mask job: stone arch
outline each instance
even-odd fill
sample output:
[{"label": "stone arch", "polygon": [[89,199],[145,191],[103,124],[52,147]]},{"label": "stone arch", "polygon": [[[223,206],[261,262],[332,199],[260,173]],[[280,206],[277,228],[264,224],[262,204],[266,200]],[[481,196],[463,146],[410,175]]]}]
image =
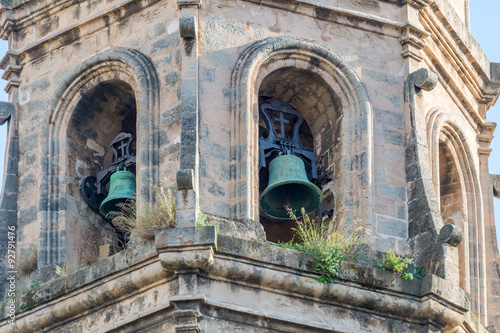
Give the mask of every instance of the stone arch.
[{"label": "stone arch", "polygon": [[231,85],[231,140],[232,158],[231,179],[233,188],[231,202],[233,219],[256,222],[259,213],[258,200],[258,172],[257,168],[258,150],[258,93],[261,83],[270,73],[285,68],[293,68],[313,73],[321,78],[335,95],[335,99],[342,114],[341,126],[342,130],[341,137],[342,142],[340,163],[337,167],[343,190],[338,194],[342,208],[337,211],[339,218],[346,217],[347,221],[357,218],[362,220],[364,225],[371,228],[372,212],[372,109],[365,86],[352,68],[331,50],[312,41],[290,37],[274,37],[257,42],[246,49],[239,58],[233,70]]},{"label": "stone arch", "polygon": [[68,246],[67,231],[74,227],[70,219],[71,211],[76,209],[73,205],[70,192],[74,192],[70,185],[71,181],[66,178],[70,175],[68,164],[68,127],[77,107],[84,96],[99,87],[111,83],[119,86],[123,89],[131,89],[137,108],[136,137],[137,163],[136,177],[138,196],[149,202],[153,202],[153,195],[150,190],[153,184],[158,184],[158,156],[159,92],[157,76],[153,66],[147,57],[135,50],[119,48],[100,53],[85,61],[68,74],[58,87],[53,98],[47,115],[49,124],[42,166],[43,177],[41,185],[41,196],[39,208],[39,217],[42,222],[39,233],[39,266],[66,263],[68,256]]},{"label": "stone arch", "polygon": [[440,209],[442,223],[452,223],[463,229],[464,237],[457,250],[459,256],[455,273],[446,278],[455,278],[460,287],[471,294],[471,309],[479,317],[482,311],[481,304],[486,304],[486,292],[482,286],[481,281],[485,279],[484,264],[484,247],[483,213],[482,209],[483,203],[479,179],[478,160],[474,160],[474,149],[466,139],[466,135],[451,114],[440,110],[433,110],[428,117],[428,139],[432,179]]}]

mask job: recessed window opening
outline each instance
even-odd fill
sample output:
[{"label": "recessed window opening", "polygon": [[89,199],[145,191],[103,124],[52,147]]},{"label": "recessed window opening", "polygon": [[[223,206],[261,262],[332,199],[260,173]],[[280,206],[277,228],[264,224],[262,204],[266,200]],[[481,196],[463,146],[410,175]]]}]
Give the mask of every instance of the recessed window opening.
[{"label": "recessed window opening", "polygon": [[[69,244],[74,244],[72,256],[74,262],[89,264],[101,257],[106,256],[103,252],[107,251],[111,254],[123,248],[122,241],[109,222],[91,208],[82,200],[79,188],[82,179],[90,175],[94,175],[110,166],[114,157],[110,144],[122,132],[131,134],[134,139],[130,147],[130,153],[135,155],[137,133],[136,129],[137,115],[135,95],[130,85],[122,81],[111,81],[101,82],[82,96],[75,109],[67,128],[68,144],[68,158],[70,178],[69,190],[70,200],[77,206],[75,219],[78,223],[79,231],[67,236],[76,238]],[[90,253],[86,253],[83,249],[93,249]],[[131,168],[131,172],[136,173],[135,168]],[[109,190],[109,182],[106,189]]]},{"label": "recessed window opening", "polygon": [[[262,82],[259,91],[259,136],[260,140],[259,173],[259,193],[261,197],[270,184],[270,165],[281,154],[286,154],[288,150],[293,155],[299,156],[303,162],[308,181],[313,183],[319,187],[319,192],[323,199],[319,207],[311,214],[312,218],[318,217],[318,221],[325,215],[332,216],[334,212],[336,188],[332,181],[335,176],[335,163],[339,161],[339,156],[333,152],[340,150],[340,141],[334,133],[340,130],[340,117],[337,113],[339,109],[331,89],[319,75],[308,71],[294,68],[283,68],[270,73]],[[264,211],[261,203],[259,221],[263,226],[266,233],[266,240],[274,242],[285,242],[291,240],[294,236],[295,221],[278,218],[274,218]],[[304,192],[302,200],[307,204],[311,198],[315,199],[314,189],[307,186],[299,187],[297,191]],[[273,135],[280,141],[281,149],[276,149],[271,143],[271,149],[265,139]]]}]

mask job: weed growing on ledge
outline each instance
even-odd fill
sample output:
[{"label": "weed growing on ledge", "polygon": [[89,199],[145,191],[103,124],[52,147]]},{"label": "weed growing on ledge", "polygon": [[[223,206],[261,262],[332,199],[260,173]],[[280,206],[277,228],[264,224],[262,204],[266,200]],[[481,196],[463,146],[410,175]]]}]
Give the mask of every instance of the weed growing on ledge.
[{"label": "weed growing on ledge", "polygon": [[112,212],[107,215],[112,218],[112,224],[119,229],[123,231],[128,239],[132,238],[142,241],[146,241],[154,239],[156,230],[171,228],[175,226],[175,200],[170,190],[165,191],[162,187],[158,187],[154,189],[155,197],[157,204],[152,206],[150,203],[143,202],[143,211],[139,215],[137,209],[136,200],[129,200],[121,205],[122,210],[117,212]]},{"label": "weed growing on ledge", "polygon": [[59,278],[67,276],[67,272],[66,267],[64,264],[62,267],[58,265],[56,265],[55,270],[56,268],[55,272],[58,277]]},{"label": "weed growing on ledge", "polygon": [[198,212],[198,216],[196,222],[196,227],[203,227],[214,226],[215,228],[215,232],[218,234],[220,234],[220,232],[218,224],[212,221],[208,221],[208,217],[204,214],[201,212],[201,208]]},{"label": "weed growing on ledge", "polygon": [[388,252],[383,254],[381,263],[375,264],[375,268],[376,267],[383,270],[387,270],[392,272],[398,276],[402,276],[404,279],[423,278],[425,275],[423,271],[423,267],[417,267],[413,266],[413,259],[401,256],[395,253],[394,250],[389,250]]},{"label": "weed growing on ledge", "polygon": [[212,224],[208,222],[207,221],[207,216],[202,213],[200,209],[198,211],[197,221],[196,219],[196,225],[197,227],[201,227],[212,226]]},{"label": "weed growing on ledge", "polygon": [[369,233],[365,228],[359,227],[355,229],[345,226],[343,222],[334,223],[332,219],[323,219],[319,224],[315,221],[310,219],[305,213],[304,209],[302,209],[303,216],[299,221],[291,209],[287,208],[289,215],[295,222],[298,242],[292,241],[280,244],[283,247],[309,253],[313,255],[313,261],[316,265],[316,271],[320,272],[321,276],[315,279],[321,282],[328,283],[332,283],[334,278],[338,276],[341,261],[355,261],[368,254]]},{"label": "weed growing on ledge", "polygon": [[22,295],[24,295],[31,291],[32,290],[36,289],[40,286],[39,285],[38,283],[33,283],[27,288],[29,289],[24,290],[22,293]]}]

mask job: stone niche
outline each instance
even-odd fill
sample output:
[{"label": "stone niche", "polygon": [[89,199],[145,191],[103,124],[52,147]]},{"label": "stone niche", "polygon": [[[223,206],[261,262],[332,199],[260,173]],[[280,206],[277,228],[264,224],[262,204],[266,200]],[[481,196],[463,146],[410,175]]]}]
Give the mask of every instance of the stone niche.
[{"label": "stone niche", "polygon": [[[342,141],[338,139],[341,132],[342,114],[339,104],[332,89],[319,75],[306,70],[289,67],[284,67],[276,70],[268,74],[263,80],[259,88],[259,104],[280,101],[287,103],[304,117],[304,121],[301,126],[299,132],[300,142],[305,149],[315,152],[317,164],[321,164],[327,178],[334,179],[338,176],[335,172],[335,166],[340,164]],[[266,233],[267,240],[275,242],[291,240],[293,236],[293,228],[295,224],[294,220],[276,220],[268,217],[261,211],[259,221],[263,226]],[[326,182],[322,187],[324,198],[321,205],[316,212],[316,217],[320,218],[326,215],[332,216],[335,208],[335,198],[342,181],[334,181]],[[263,168],[259,176],[259,193],[261,194],[268,184],[268,170]],[[265,135],[267,129],[261,115],[259,116],[259,136]],[[266,161],[267,166],[271,161]],[[287,126],[293,126],[289,122]]]},{"label": "stone niche", "polygon": [[[77,244],[71,253],[70,263],[78,265],[86,265],[107,254],[101,252],[110,248],[113,253],[124,245],[119,243],[113,228],[98,214],[94,211],[82,200],[79,188],[81,180],[86,176],[95,175],[100,171],[110,166],[113,160],[113,153],[109,145],[120,132],[130,133],[135,138],[136,134],[136,102],[133,90],[126,82],[115,80],[100,83],[84,94],[77,104],[67,128],[69,176],[72,181],[69,185],[69,199],[74,202],[77,210],[67,211],[68,214],[74,215],[74,220],[78,225],[78,231],[66,237],[76,237],[68,244]],[[131,153],[135,153],[135,139],[131,146]]]}]

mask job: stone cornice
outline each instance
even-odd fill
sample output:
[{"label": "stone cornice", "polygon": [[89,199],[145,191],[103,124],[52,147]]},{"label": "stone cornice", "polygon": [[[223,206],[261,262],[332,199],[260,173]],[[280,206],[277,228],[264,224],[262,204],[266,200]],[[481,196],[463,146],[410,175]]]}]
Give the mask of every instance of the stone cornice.
[{"label": "stone cornice", "polygon": [[[58,48],[66,45],[77,39],[95,32],[103,28],[107,25],[112,24],[121,19],[153,4],[161,0],[124,0],[117,5],[97,13],[76,24],[72,25],[39,39],[35,42],[21,49],[8,51],[11,53],[19,55],[19,64],[21,65],[38,58]],[[1,64],[5,63],[5,57],[0,63]],[[64,8],[58,7],[59,11]],[[126,10],[130,8],[133,10]]]},{"label": "stone cornice", "polygon": [[[265,6],[277,8],[307,16],[313,17],[322,20],[334,22],[348,26],[352,26],[360,29],[391,36],[398,38],[405,23],[400,22],[376,15],[361,11],[345,8],[338,5],[333,5],[323,2],[312,0],[292,0],[288,1],[274,0],[243,0],[243,1],[255,3],[261,6]],[[392,1],[384,1],[387,2],[397,4]]]},{"label": "stone cornice", "polygon": [[[443,22],[444,18],[439,12],[439,9],[433,5],[421,11],[420,15],[423,26],[432,34],[427,41],[428,47],[423,49],[425,61],[430,69],[437,73],[442,86],[447,90],[451,98],[455,100],[458,106],[473,128],[477,128],[478,124],[483,129],[488,127],[484,112],[473,103],[470,99],[472,97],[479,103],[484,104],[486,110],[495,102],[500,92],[500,83],[491,81],[489,76],[465,44],[453,30],[449,24]],[[457,77],[468,88],[469,96],[457,82]],[[449,61],[443,63],[438,60],[444,57]]]},{"label": "stone cornice", "polygon": [[[460,325],[464,320],[464,314],[469,310],[469,299],[463,291],[444,280],[432,275],[425,278],[421,281],[416,280],[412,281],[412,288],[407,289],[400,279],[389,273],[369,267],[364,267],[351,263],[343,263],[338,279],[332,284],[319,283],[312,278],[316,275],[310,266],[310,255],[256,241],[216,235],[212,226],[204,229],[196,228],[171,229],[164,231],[157,236],[157,247],[162,265],[167,271],[189,271],[194,269],[207,278],[226,280],[239,284],[273,292],[283,292],[327,304],[333,299],[336,304],[348,304],[353,309],[357,309],[416,320],[430,320],[447,329],[451,329]],[[364,283],[359,283],[359,277],[364,278]],[[218,249],[210,248],[212,243]],[[366,304],[370,304],[369,310],[365,308]],[[210,304],[210,298],[205,301]]]},{"label": "stone cornice", "polygon": [[9,81],[4,89],[9,94],[13,87],[17,87],[21,84],[21,80],[19,79],[21,71],[23,66],[18,65],[18,58],[19,54],[15,52],[8,51],[0,63],[0,68],[6,71],[4,73],[2,76],[3,79]]},{"label": "stone cornice", "polygon": [[[350,263],[343,263],[339,277],[331,284],[325,284],[312,279],[317,276],[309,254],[294,251],[266,243],[227,236],[216,235],[214,227],[195,227],[163,230],[156,238],[157,256],[150,243],[124,251],[86,268],[47,283],[23,296],[20,300],[27,310],[16,314],[16,326],[23,332],[34,332],[53,327],[67,320],[73,320],[90,311],[115,303],[119,299],[133,296],[142,291],[167,283],[184,273],[197,274],[206,278],[274,293],[281,293],[334,307],[340,304],[348,304],[350,309],[425,323],[429,320],[440,327],[451,329],[462,324],[469,309],[469,300],[465,292],[447,281],[431,275],[421,280],[406,281],[390,273],[370,267],[364,267]],[[271,320],[293,323],[301,318],[296,318],[292,321],[285,315],[275,317],[263,312],[255,315]],[[224,305],[219,301],[200,294],[197,300],[218,307]],[[175,302],[186,301],[186,295],[171,295],[168,300]],[[4,319],[0,324],[0,332],[8,332],[10,328],[3,312]],[[234,312],[249,313],[254,309],[241,306],[241,310],[233,307]],[[327,322],[322,324],[326,329],[332,329]],[[162,309],[156,308],[147,311],[158,311]]]},{"label": "stone cornice", "polygon": [[402,0],[401,3],[404,4],[408,4],[418,9],[420,9],[424,8],[431,3],[432,0]]},{"label": "stone cornice", "polygon": [[429,36],[429,33],[414,24],[410,22],[405,22],[402,29],[401,36],[399,40],[403,48],[401,55],[405,58],[410,57],[418,61],[422,61],[422,57],[419,51],[428,45],[422,41]]},{"label": "stone cornice", "polygon": [[[483,64],[475,57],[485,55],[478,49],[475,54],[467,44],[471,44],[473,42],[466,43],[458,32],[454,30],[447,17],[434,1],[430,6],[421,11],[421,21],[425,29],[431,33],[432,39],[457,73],[458,73],[473,95],[480,103],[485,103],[487,108],[491,107],[495,102],[500,92],[500,82],[496,82],[491,79],[491,70],[487,61],[488,68],[484,68]],[[455,89],[455,93],[461,95],[460,89]],[[473,108],[469,108],[469,112],[477,113]],[[473,41],[469,33],[468,37]],[[483,118],[478,114],[478,118]],[[446,71],[443,66],[442,70]]]},{"label": "stone cornice", "polygon": [[51,15],[54,15],[68,7],[87,0],[47,0],[45,1],[26,1],[23,3],[10,7],[2,7],[1,9],[3,13],[0,20],[0,35],[3,39],[7,38],[11,31],[18,31],[30,26],[34,25]]}]

